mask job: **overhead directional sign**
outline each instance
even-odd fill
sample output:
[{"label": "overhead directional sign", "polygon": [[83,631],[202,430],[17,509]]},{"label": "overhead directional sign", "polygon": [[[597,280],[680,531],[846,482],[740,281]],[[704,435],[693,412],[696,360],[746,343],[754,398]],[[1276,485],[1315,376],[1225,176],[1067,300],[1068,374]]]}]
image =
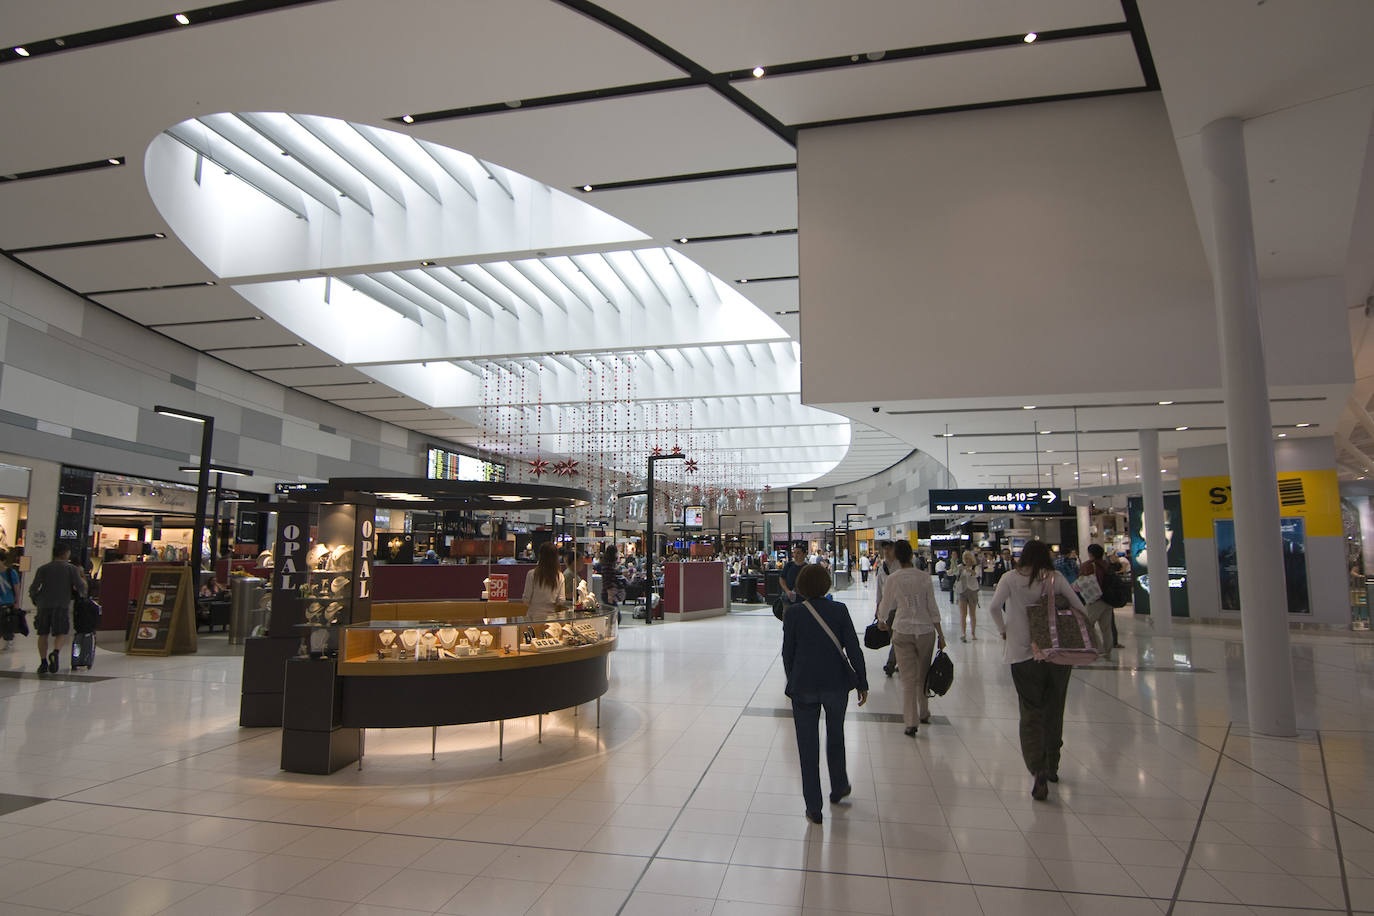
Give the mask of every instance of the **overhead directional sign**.
[{"label": "overhead directional sign", "polygon": [[1039,514],[1059,514],[1062,508],[1060,490],[1056,488],[1043,488],[1036,490],[1007,489],[963,489],[941,490],[933,489],[929,491],[929,510],[931,514],[1002,514],[1006,513]]}]

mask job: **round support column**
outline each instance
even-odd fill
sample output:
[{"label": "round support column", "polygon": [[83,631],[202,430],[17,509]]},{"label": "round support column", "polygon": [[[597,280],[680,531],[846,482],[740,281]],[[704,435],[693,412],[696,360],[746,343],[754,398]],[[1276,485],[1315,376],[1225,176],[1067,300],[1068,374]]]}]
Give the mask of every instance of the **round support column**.
[{"label": "round support column", "polygon": [[[1172,629],[1172,615],[1165,524],[1161,463],[1158,431],[1154,429],[1139,430],[1140,456],[1144,519],[1151,622],[1156,636],[1169,636]],[[1176,520],[1175,537],[1182,537],[1181,520]]]},{"label": "round support column", "polygon": [[1230,118],[1209,123],[1201,132],[1204,171],[1211,211],[1212,270],[1227,424],[1228,455],[1235,526],[1249,723],[1252,731],[1273,736],[1295,736],[1296,724],[1283,555],[1267,375],[1261,333],[1259,289],[1242,121]]}]

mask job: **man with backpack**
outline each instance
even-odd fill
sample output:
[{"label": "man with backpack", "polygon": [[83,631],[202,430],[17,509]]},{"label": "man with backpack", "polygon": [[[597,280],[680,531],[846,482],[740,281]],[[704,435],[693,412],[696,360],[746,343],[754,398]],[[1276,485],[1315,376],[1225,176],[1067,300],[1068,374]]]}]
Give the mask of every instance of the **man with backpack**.
[{"label": "man with backpack", "polygon": [[[29,594],[35,605],[35,629],[38,636],[37,642],[41,660],[37,673],[41,675],[58,673],[61,653],[71,629],[71,607],[73,598],[87,596],[86,584],[81,570],[70,562],[70,549],[60,545],[53,552],[53,560],[37,569],[29,588]],[[53,642],[52,652],[48,648],[50,635]]]}]

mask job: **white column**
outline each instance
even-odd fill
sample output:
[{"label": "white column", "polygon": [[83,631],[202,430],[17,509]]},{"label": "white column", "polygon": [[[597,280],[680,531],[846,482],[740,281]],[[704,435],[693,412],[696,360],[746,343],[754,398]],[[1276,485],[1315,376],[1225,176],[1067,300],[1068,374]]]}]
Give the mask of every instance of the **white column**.
[{"label": "white column", "polygon": [[1212,212],[1213,276],[1227,425],[1228,453],[1234,511],[1249,722],[1252,731],[1277,737],[1297,734],[1271,416],[1260,322],[1258,281],[1242,121],[1231,117],[1208,124],[1201,133],[1203,160]]},{"label": "white column", "polygon": [[1361,530],[1361,544],[1366,576],[1374,576],[1374,505],[1368,495],[1360,494],[1349,498],[1356,508]]},{"label": "white column", "polygon": [[[1172,623],[1162,478],[1158,430],[1142,428],[1139,432],[1140,460],[1148,577],[1149,581],[1150,615],[1155,636],[1167,636],[1171,633]],[[1175,520],[1175,537],[1182,537],[1181,520]]]},{"label": "white column", "polygon": [[1076,506],[1079,555],[1081,560],[1087,560],[1087,548],[1091,541],[1091,507],[1087,504]]}]

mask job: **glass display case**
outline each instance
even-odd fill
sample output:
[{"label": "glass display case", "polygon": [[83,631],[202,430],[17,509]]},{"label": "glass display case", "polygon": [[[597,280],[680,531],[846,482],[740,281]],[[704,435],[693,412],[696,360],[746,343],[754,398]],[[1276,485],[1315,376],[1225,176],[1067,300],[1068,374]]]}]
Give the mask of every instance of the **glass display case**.
[{"label": "glass display case", "polygon": [[525,663],[543,664],[534,660],[545,656],[549,662],[608,651],[616,640],[616,616],[613,610],[588,612],[570,612],[544,617],[490,617],[462,620],[381,620],[344,627],[339,654],[339,674],[409,674],[457,672]]}]

